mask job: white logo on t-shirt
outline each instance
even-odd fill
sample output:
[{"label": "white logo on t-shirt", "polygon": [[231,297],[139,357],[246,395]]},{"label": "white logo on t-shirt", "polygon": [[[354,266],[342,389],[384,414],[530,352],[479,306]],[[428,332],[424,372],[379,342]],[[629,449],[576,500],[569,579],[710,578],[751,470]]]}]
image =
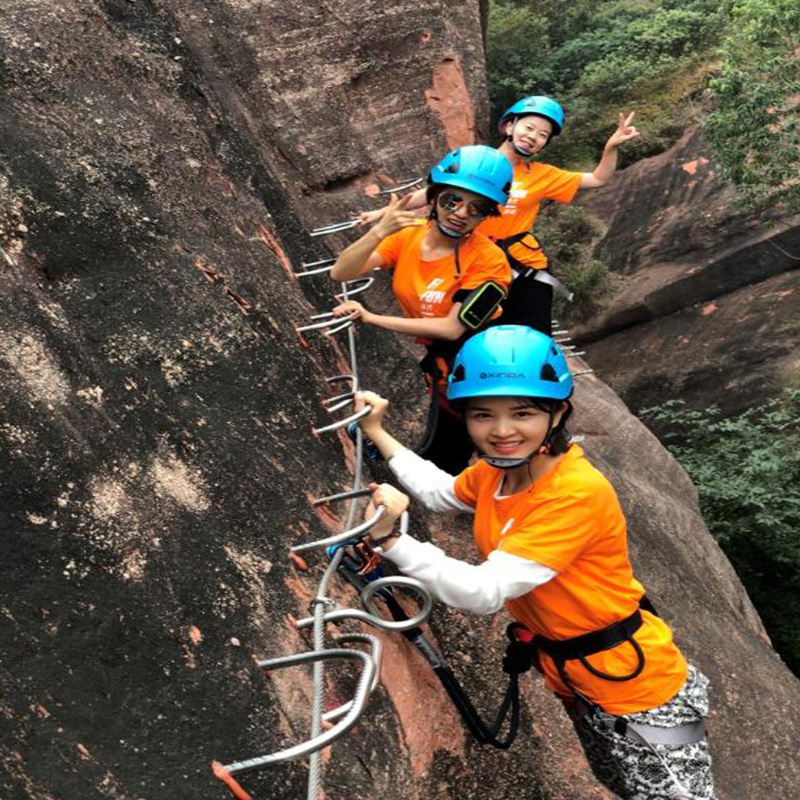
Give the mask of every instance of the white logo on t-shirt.
[{"label": "white logo on t-shirt", "polygon": [[508,531],[515,521],[514,518],[510,518],[503,528],[500,533],[500,537],[504,536]]}]

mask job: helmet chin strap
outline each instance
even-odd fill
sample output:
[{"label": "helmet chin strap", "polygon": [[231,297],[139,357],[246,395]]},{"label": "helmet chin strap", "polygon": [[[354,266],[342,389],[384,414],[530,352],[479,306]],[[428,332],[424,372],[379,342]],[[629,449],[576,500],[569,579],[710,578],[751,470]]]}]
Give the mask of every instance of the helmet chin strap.
[{"label": "helmet chin strap", "polygon": [[509,458],[489,456],[479,451],[479,456],[490,465],[500,469],[511,469],[529,464],[537,455],[544,455],[548,453],[550,440],[553,433],[553,422],[555,414],[555,409],[551,408],[549,415],[548,426],[547,431],[540,445],[536,448],[527,456],[520,458]]},{"label": "helmet chin strap", "polygon": [[514,122],[511,133],[507,135],[507,139],[516,155],[522,158],[526,165],[530,164],[531,160],[535,157],[536,153],[530,153],[519,148],[513,141],[513,134],[519,119],[518,117]]},{"label": "helmet chin strap", "polygon": [[465,232],[458,231],[443,224],[437,218],[436,222],[437,226],[441,233],[451,238],[457,239],[461,239],[466,235]]}]

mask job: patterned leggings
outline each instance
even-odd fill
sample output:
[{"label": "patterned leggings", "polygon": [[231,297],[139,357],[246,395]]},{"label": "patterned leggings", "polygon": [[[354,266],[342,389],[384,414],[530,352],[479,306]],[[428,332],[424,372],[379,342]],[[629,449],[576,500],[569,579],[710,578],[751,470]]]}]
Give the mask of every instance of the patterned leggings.
[{"label": "patterned leggings", "polygon": [[[715,800],[708,743],[706,739],[697,743],[677,746],[665,745],[654,745],[655,751],[622,735],[599,728],[588,715],[581,717],[567,706],[567,710],[573,722],[594,775],[605,786],[624,800]],[[708,712],[708,680],[695,666],[689,665],[687,681],[677,695],[664,705],[650,710],[621,716],[627,720],[659,727],[669,727],[694,722],[706,717]]]}]

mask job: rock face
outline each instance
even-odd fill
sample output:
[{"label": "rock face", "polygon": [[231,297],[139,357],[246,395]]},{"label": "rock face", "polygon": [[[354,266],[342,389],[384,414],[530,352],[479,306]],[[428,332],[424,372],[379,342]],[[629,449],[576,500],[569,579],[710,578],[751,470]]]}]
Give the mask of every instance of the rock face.
[{"label": "rock face", "polygon": [[[478,4],[473,2],[384,3],[347,0],[302,6],[275,2],[183,0],[178,6],[147,0],[93,0],[79,5],[15,0],[0,19],[0,334],[2,501],[0,636],[0,795],[6,800],[149,800],[227,797],[208,769],[212,757],[227,762],[272,751],[306,738],[310,679],[302,669],[262,676],[250,659],[292,653],[309,646],[292,621],[305,614],[322,569],[318,559],[304,572],[285,557],[290,545],[323,535],[342,520],[315,513],[308,499],[347,487],[353,450],[344,436],[310,436],[324,418],[325,377],[348,369],[336,339],[296,336],[293,327],[332,303],[328,285],[293,281],[292,266],[328,254],[303,231],[361,210],[374,186],[421,174],[445,148],[480,130],[486,109]],[[771,650],[746,595],[700,521],[691,487],[681,471],[602,383],[586,377],[578,395],[578,424],[590,455],[614,480],[630,517],[635,563],[688,653],[715,681],[712,733],[721,798],[791,797],[800,780],[795,758],[800,688]],[[326,754],[326,798],[471,798],[559,800],[608,797],[592,780],[559,705],[530,677],[521,742],[508,753],[484,752],[468,741],[441,690],[404,640],[386,635],[383,680],[361,725]],[[499,700],[503,618],[474,620],[438,607],[432,633],[486,711]],[[408,438],[419,432],[424,398],[413,360],[392,335],[359,333],[363,383],[393,396],[398,430]],[[294,798],[305,794],[302,762],[242,779],[255,798]],[[430,520],[415,512],[414,532],[465,554],[466,521]],[[329,673],[330,703],[346,698],[353,681],[346,670]],[[352,590],[338,584],[334,595],[345,605],[357,602]]]},{"label": "rock face", "polygon": [[589,206],[609,227],[597,249],[614,270],[627,276],[627,285],[606,312],[580,330],[579,339],[590,344],[589,356],[595,369],[636,409],[679,396],[694,408],[716,403],[726,412],[736,412],[760,402],[785,386],[796,386],[800,372],[797,332],[800,321],[800,216],[758,216],[741,210],[732,191],[720,182],[699,131],[691,130],[668,152],[632,166],[589,201]]}]

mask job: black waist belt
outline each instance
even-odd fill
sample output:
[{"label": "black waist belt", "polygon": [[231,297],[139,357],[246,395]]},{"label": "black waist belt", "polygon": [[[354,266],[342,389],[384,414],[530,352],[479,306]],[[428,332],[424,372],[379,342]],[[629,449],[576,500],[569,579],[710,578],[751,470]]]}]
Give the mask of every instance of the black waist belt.
[{"label": "black waist belt", "polygon": [[540,649],[556,660],[567,660],[578,659],[611,649],[630,639],[643,623],[641,613],[638,608],[632,615],[603,629],[565,640],[551,640],[540,636],[536,636],[536,642]]},{"label": "black waist belt", "polygon": [[528,234],[529,236],[529,231],[525,231],[520,233],[519,233],[503,239],[496,240],[496,244],[504,250],[516,243],[522,241]]},{"label": "black waist belt", "polygon": [[[601,630],[564,640],[552,640],[539,636],[535,637],[534,642],[543,651],[552,657],[565,684],[575,691],[568,680],[564,669],[566,660],[579,660],[583,667],[595,676],[609,681],[620,682],[631,680],[641,673],[645,665],[645,658],[640,646],[633,636],[643,623],[641,612],[638,608],[632,615]],[[630,644],[637,656],[637,665],[630,674],[621,676],[609,674],[597,669],[586,660],[588,656],[618,647],[626,642]]]}]

